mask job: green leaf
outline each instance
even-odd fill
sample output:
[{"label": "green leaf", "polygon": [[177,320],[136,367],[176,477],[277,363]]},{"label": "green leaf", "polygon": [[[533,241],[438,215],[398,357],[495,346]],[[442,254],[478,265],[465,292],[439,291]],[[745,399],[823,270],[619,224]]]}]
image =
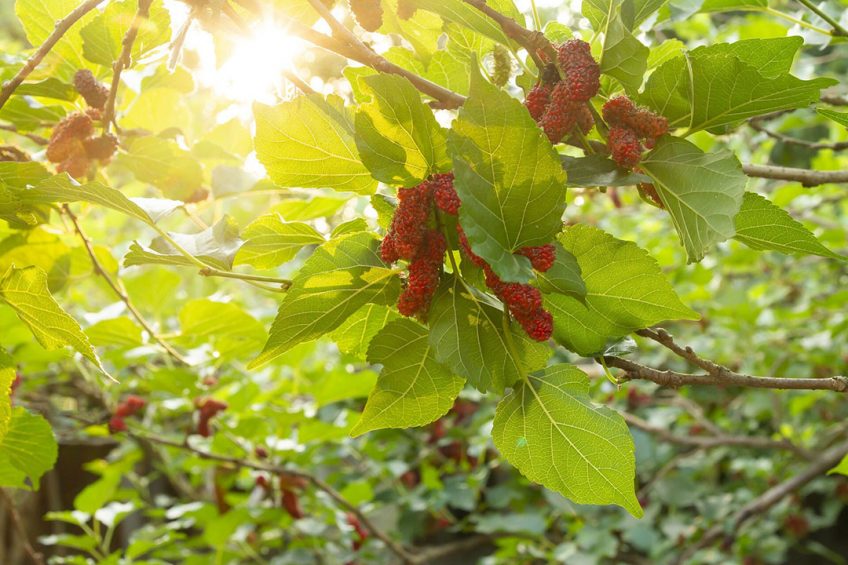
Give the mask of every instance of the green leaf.
[{"label": "green leaf", "polygon": [[271,269],[291,260],[304,246],[324,243],[324,237],[308,224],[300,222],[285,222],[277,213],[260,217],[246,227],[242,235],[245,241],[235,256],[235,265],[248,264],[260,269]]},{"label": "green leaf", "polygon": [[848,453],[842,459],[838,465],[828,471],[827,475],[834,474],[840,474],[848,476]]},{"label": "green leaf", "polygon": [[447,413],[464,385],[465,379],[453,374],[436,360],[426,328],[409,319],[398,319],[388,324],[374,337],[368,350],[368,363],[384,365],[379,377],[369,397],[360,419],[350,432],[353,437],[376,429],[417,427],[431,423]]},{"label": "green leaf", "polygon": [[650,177],[637,173],[624,171],[611,159],[598,155],[589,155],[577,158],[563,155],[561,159],[562,165],[567,173],[567,185],[573,187],[607,187],[630,186],[651,181]]},{"label": "green leaf", "polygon": [[590,22],[594,30],[600,31],[604,29],[611,14],[619,12],[627,29],[632,30],[637,27],[665,4],[667,0],[585,0],[582,4],[582,13]]},{"label": "green leaf", "polygon": [[178,146],[175,141],[152,136],[134,138],[127,148],[127,152],[119,155],[116,162],[124,166],[132,172],[138,180],[152,184],[161,190],[167,198],[187,200],[200,188],[203,181],[203,172],[199,162],[187,151]]},{"label": "green leaf", "polygon": [[92,362],[102,371],[106,373],[97,355],[77,322],[63,310],[50,294],[47,285],[47,273],[36,267],[17,268],[12,266],[0,280],[0,297],[15,311],[18,316],[30,329],[37,341],[48,350],[57,349],[69,345]]},{"label": "green leaf", "polygon": [[330,334],[330,338],[335,341],[340,351],[364,359],[370,343],[374,336],[390,322],[401,317],[396,311],[386,306],[374,304],[367,304],[352,314],[335,330]]},{"label": "green leaf", "polygon": [[361,160],[354,138],[353,120],[342,99],[336,96],[329,96],[326,100],[319,95],[305,95],[272,107],[259,104],[254,104],[254,114],[256,121],[256,132],[255,145],[257,156],[268,172],[271,179],[281,187],[330,188],[362,194],[374,193],[376,182]]},{"label": "green leaf", "polygon": [[[121,52],[123,39],[133,20],[138,9],[138,2],[124,1],[111,3],[80,31],[83,41],[83,54],[88,60],[110,68]],[[150,6],[148,18],[141,21],[132,51],[132,58],[137,59],[156,47],[169,41],[171,37],[169,12],[160,0],[156,0]]]},{"label": "green leaf", "polygon": [[[24,29],[28,42],[34,46],[39,46],[48,38],[55,28],[55,24],[76,9],[80,4],[78,0],[15,0],[15,13]],[[96,10],[89,13],[82,18],[64,34],[50,51],[47,59],[49,63],[54,64],[57,60],[59,64],[53,76],[59,79],[70,79],[76,70],[85,67],[85,61],[82,50],[82,40],[80,36],[80,29],[89,21],[95,17]]]},{"label": "green leaf", "polygon": [[665,320],[685,319],[694,320],[699,318],[696,313],[682,304],[652,257],[633,243],[619,240],[596,228],[584,225],[576,225],[567,228],[560,239],[564,248],[576,257],[586,286],[586,296],[583,302],[572,297],[560,294],[548,294],[544,296],[545,306],[554,316],[554,337],[559,343],[583,356],[591,356],[602,351],[608,339],[620,338],[634,330],[644,328]]},{"label": "green leaf", "polygon": [[24,132],[37,130],[42,127],[42,123],[48,123],[57,122],[63,118],[65,113],[61,106],[42,106],[33,101],[29,101],[19,97],[12,97],[0,110],[0,120],[8,121],[15,126],[17,130]]},{"label": "green leaf", "polygon": [[370,102],[361,105],[356,115],[356,143],[363,162],[374,178],[387,184],[409,187],[418,184],[432,174],[448,170],[450,165],[446,153],[444,132],[435,120],[432,110],[421,101],[421,95],[406,78],[397,75],[378,74],[359,78],[359,86],[364,95],[370,97]]},{"label": "green leaf", "polygon": [[465,286],[459,278],[454,277],[443,283],[434,300],[429,313],[430,341],[434,348],[437,360],[466,379],[481,392],[491,391],[499,393],[529,372],[543,367],[551,353],[550,348],[545,344],[533,341],[513,323],[506,325],[502,308],[488,301],[488,297],[480,294]]},{"label": "green leaf", "polygon": [[548,293],[552,292],[571,295],[582,299],[586,294],[587,290],[581,275],[581,269],[574,255],[564,249],[559,243],[555,243],[556,251],[556,260],[550,269],[544,273],[540,272],[536,274],[537,285],[542,292]]},{"label": "green leaf", "polygon": [[254,351],[262,346],[267,336],[263,325],[236,304],[203,299],[197,299],[187,302],[179,312],[179,318],[181,334],[179,341],[189,346],[201,346],[214,338],[220,351],[222,342],[228,348],[245,347]]},{"label": "green leaf", "polygon": [[85,331],[94,346],[106,346],[135,347],[143,344],[142,331],[140,327],[129,318],[124,316],[100,321],[87,328]]},{"label": "green leaf", "polygon": [[56,461],[58,452],[57,443],[49,423],[40,415],[30,413],[20,406],[13,409],[7,433],[0,443],[0,486],[23,488],[30,490],[37,490],[41,476],[53,467]]},{"label": "green leaf", "polygon": [[734,219],[741,206],[747,180],[736,157],[728,151],[706,154],[689,141],[665,135],[641,163],[642,170],[650,176],[659,196],[669,213],[685,248],[690,262],[699,262],[713,245],[735,235]]},{"label": "green leaf", "polygon": [[547,368],[544,372],[532,374],[499,403],[492,433],[495,445],[508,461],[529,479],[557,492],[579,504],[617,504],[639,519],[644,513],[635,495],[635,458],[633,441],[623,417],[611,409],[594,405],[589,396],[589,379],[583,372],[571,365],[561,364]]},{"label": "green leaf", "polygon": [[340,326],[348,317],[364,305],[370,303],[386,305],[393,304],[399,292],[399,279],[393,270],[386,268],[379,255],[379,242],[375,236],[367,232],[358,232],[329,241],[317,248],[294,279],[281,305],[277,316],[271,328],[269,338],[262,352],[249,366],[255,368],[266,364],[298,344],[316,339]]},{"label": "green leaf", "polygon": [[[414,8],[426,10],[438,14],[446,21],[460,24],[465,27],[489,38],[496,42],[508,45],[511,41],[498,24],[483,13],[462,0],[410,0]],[[521,14],[517,12],[511,1],[495,0],[488,2],[492,8],[521,22]]]},{"label": "green leaf", "polygon": [[776,70],[784,68],[788,44],[780,49],[774,63],[765,55],[751,56],[744,53],[755,53],[759,47],[746,43],[742,51],[732,45],[720,44],[700,48],[664,63],[650,77],[639,101],[668,118],[670,127],[687,127],[687,135],[700,130],[736,124],[748,118],[775,111],[799,108],[815,103],[819,98],[821,89],[836,84],[834,80],[825,78],[803,81],[787,73],[775,74]]},{"label": "green leaf", "polygon": [[810,254],[845,260],[846,258],[827,249],[815,236],[800,223],[791,217],[788,212],[775,205],[763,196],[746,191],[742,207],[735,219],[736,233],[735,238],[749,247],[759,250],[773,250],[789,254]]},{"label": "green leaf", "polygon": [[823,108],[818,108],[817,111],[819,114],[835,122],[848,128],[848,113],[842,113],[827,109]]},{"label": "green leaf", "polygon": [[565,204],[566,176],[551,144],[519,101],[486,81],[475,71],[472,75],[471,94],[453,124],[450,137],[451,153],[454,161],[455,187],[464,204],[460,209],[460,220],[474,252],[486,260],[503,280],[513,282],[527,282],[533,275],[528,259],[512,254],[522,247],[548,244],[560,232]]},{"label": "green leaf", "polygon": [[[214,225],[200,232],[193,234],[168,233],[170,237],[184,250],[201,261],[213,267],[225,270],[231,270],[237,252],[243,243],[239,236],[238,227],[229,216],[225,216]],[[130,245],[130,249],[124,258],[124,266],[148,264],[158,264],[188,266],[197,266],[194,262],[187,258],[162,237],[158,237],[151,242],[150,248],[146,248],[134,242]]]},{"label": "green leaf", "polygon": [[50,98],[68,101],[73,101],[78,97],[78,93],[72,85],[52,77],[33,83],[22,83],[15,91],[15,95],[25,95]]},{"label": "green leaf", "polygon": [[16,371],[14,361],[2,347],[0,347],[0,443],[9,430],[12,415],[11,396],[12,385],[16,378]]},{"label": "green leaf", "polygon": [[618,80],[629,94],[635,93],[641,86],[647,66],[650,50],[638,40],[623,22],[621,13],[616,11],[608,18],[600,64],[601,72]]}]

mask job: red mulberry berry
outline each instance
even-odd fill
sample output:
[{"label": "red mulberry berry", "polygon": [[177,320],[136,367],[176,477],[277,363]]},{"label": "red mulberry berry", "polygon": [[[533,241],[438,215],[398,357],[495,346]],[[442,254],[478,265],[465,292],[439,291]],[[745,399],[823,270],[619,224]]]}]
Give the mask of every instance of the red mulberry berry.
[{"label": "red mulberry berry", "polygon": [[90,117],[82,113],[75,112],[67,116],[56,125],[49,141],[46,154],[49,161],[56,163],[60,163],[75,154],[85,152],[81,142],[92,135],[94,131],[93,123]]},{"label": "red mulberry berry", "polygon": [[87,69],[81,69],[76,72],[73,79],[74,87],[90,107],[103,110],[109,95],[109,89],[97,81],[92,72]]},{"label": "red mulberry berry", "polygon": [[358,24],[364,29],[369,32],[375,32],[382,26],[383,10],[380,0],[349,0],[350,8]]},{"label": "red mulberry berry", "polygon": [[459,235],[459,240],[461,249],[473,264],[482,268],[487,266],[484,260],[473,252],[467,237],[462,228],[461,225],[457,224],[457,231]]},{"label": "red mulberry berry", "polygon": [[609,130],[608,142],[608,146],[610,150],[612,159],[622,168],[630,169],[639,163],[642,151],[642,147],[636,134],[630,129],[618,126],[614,126]]},{"label": "red mulberry berry", "polygon": [[117,138],[114,135],[106,134],[88,139],[83,142],[87,156],[91,159],[96,159],[105,162],[111,159],[117,148],[118,144]]},{"label": "red mulberry berry", "polygon": [[397,14],[399,19],[403,20],[407,20],[411,19],[416,14],[417,8],[412,0],[399,0],[397,7]]},{"label": "red mulberry berry", "polygon": [[113,434],[125,431],[127,430],[127,426],[124,419],[117,415],[111,417],[108,424],[109,431]]},{"label": "red mulberry berry", "polygon": [[416,259],[409,264],[407,286],[399,298],[398,309],[403,315],[408,316],[419,315],[424,317],[429,309],[432,298],[437,290],[443,266],[443,258],[446,248],[446,241],[443,235],[435,230],[428,230],[426,238],[426,245]]},{"label": "red mulberry berry", "polygon": [[594,126],[594,117],[591,111],[587,105],[581,104],[577,109],[577,114],[576,119],[578,128],[584,135],[589,133]]},{"label": "red mulberry berry", "polygon": [[568,86],[568,93],[570,98],[577,101],[586,102],[596,95],[599,89],[600,67],[591,54],[591,48],[589,44],[581,40],[574,39],[565,42],[557,48],[558,54],[558,62],[564,74],[564,81]]},{"label": "red mulberry berry", "polygon": [[458,214],[461,203],[453,184],[454,177],[453,173],[435,175],[431,181],[435,187],[433,193],[434,200],[438,208],[449,214],[454,215]]},{"label": "red mulberry berry", "polygon": [[639,109],[632,118],[630,127],[636,132],[638,136],[652,141],[660,137],[668,132],[668,122],[666,118],[644,109]]},{"label": "red mulberry berry", "polygon": [[546,341],[551,337],[553,329],[553,319],[551,314],[547,311],[543,310],[539,310],[534,316],[522,323],[522,326],[530,337],[537,341]]},{"label": "red mulberry berry", "polygon": [[195,403],[198,409],[199,417],[197,429],[197,433],[203,437],[207,437],[211,436],[210,420],[220,412],[226,409],[229,406],[224,402],[210,398],[198,399]]},{"label": "red mulberry berry", "polygon": [[72,156],[58,164],[56,168],[57,172],[65,172],[77,179],[82,179],[87,175],[91,162],[84,154],[82,155],[76,155]]},{"label": "red mulberry berry", "polygon": [[618,96],[607,101],[602,108],[602,114],[606,122],[611,126],[617,126],[630,127],[632,117],[636,111],[636,107],[632,101],[626,96]]},{"label": "red mulberry berry", "polygon": [[533,118],[538,122],[544,114],[550,101],[552,85],[542,83],[534,86],[527,95],[524,103]]},{"label": "red mulberry berry", "polygon": [[556,258],[556,247],[552,244],[548,244],[543,246],[527,247],[521,248],[518,253],[525,256],[530,260],[533,267],[536,271],[545,272],[553,266]]},{"label": "red mulberry berry", "polygon": [[381,257],[383,261],[389,264],[393,263],[400,259],[400,256],[394,242],[394,235],[390,233],[385,236],[381,244]]},{"label": "red mulberry berry", "polygon": [[426,182],[411,188],[401,188],[398,192],[399,203],[392,220],[386,239],[391,239],[395,250],[387,249],[385,253],[386,258],[394,257],[412,260],[422,245],[432,204],[432,196],[433,188],[432,183]]}]

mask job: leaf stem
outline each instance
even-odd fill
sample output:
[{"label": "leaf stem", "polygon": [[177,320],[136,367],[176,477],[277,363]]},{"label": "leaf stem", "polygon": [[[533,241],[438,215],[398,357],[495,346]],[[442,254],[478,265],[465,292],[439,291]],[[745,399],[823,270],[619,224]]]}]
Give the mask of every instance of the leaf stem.
[{"label": "leaf stem", "polygon": [[822,10],[810,0],[797,0],[803,5],[830,25],[834,29],[831,33],[833,36],[848,37],[848,31],[835,19]]},{"label": "leaf stem", "polygon": [[805,21],[780,11],[770,7],[766,7],[755,11],[760,11],[796,24],[804,28],[826,35],[833,35],[829,31],[823,28],[816,26]]},{"label": "leaf stem", "polygon": [[542,26],[536,2],[535,0],[530,0],[532,15],[534,23],[534,29],[538,31],[542,31]]},{"label": "leaf stem", "polygon": [[283,290],[287,290],[292,284],[292,280],[273,277],[234,272],[224,271],[210,267],[204,267],[199,271],[202,276],[229,278],[247,281],[252,281],[265,282],[280,285]]}]

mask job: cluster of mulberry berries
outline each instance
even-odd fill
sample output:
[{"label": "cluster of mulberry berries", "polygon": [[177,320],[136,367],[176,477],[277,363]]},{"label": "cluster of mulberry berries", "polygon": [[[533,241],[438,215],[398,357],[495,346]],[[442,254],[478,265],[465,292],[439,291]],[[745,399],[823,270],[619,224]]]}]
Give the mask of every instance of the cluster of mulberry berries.
[{"label": "cluster of mulberry berries", "polygon": [[73,79],[74,87],[90,107],[103,110],[109,95],[109,89],[105,86],[98,82],[91,71],[87,69],[81,69],[76,72]]},{"label": "cluster of mulberry berries", "polygon": [[603,117],[610,126],[608,138],[608,146],[613,160],[623,168],[632,169],[640,162],[642,153],[645,148],[652,148],[658,138],[668,132],[668,123],[666,119],[646,109],[637,107],[627,96],[619,96],[608,101],[603,108]]},{"label": "cluster of mulberry berries", "polygon": [[132,416],[145,407],[146,401],[141,397],[134,395],[130,395],[124,401],[119,404],[110,420],[108,425],[110,433],[116,433],[126,431],[127,427],[125,420],[126,417]]},{"label": "cluster of mulberry berries", "polygon": [[[553,319],[551,314],[542,307],[542,295],[538,289],[528,284],[514,283],[507,283],[501,280],[484,260],[472,251],[466,236],[458,224],[460,245],[463,251],[472,263],[483,269],[487,286],[507,307],[510,313],[532,339],[539,341],[545,341],[551,337],[553,329]],[[551,268],[555,260],[555,247],[549,244],[541,246],[523,248],[517,252],[529,258],[534,269],[543,272]]]},{"label": "cluster of mulberry berries", "polygon": [[94,121],[100,119],[100,111],[95,109],[90,109],[84,113],[76,112],[70,114],[57,124],[53,131],[48,144],[46,155],[49,161],[57,164],[57,172],[67,172],[72,176],[79,179],[85,176],[89,169],[92,162],[97,161],[103,164],[108,163],[117,148],[118,143],[117,138],[110,134],[106,134],[98,136],[94,135]]},{"label": "cluster of mulberry berries", "polygon": [[[437,290],[440,276],[443,268],[443,258],[447,247],[447,243],[442,233],[432,227],[430,220],[434,202],[441,208],[453,206],[445,187],[452,189],[453,174],[448,173],[435,175],[417,186],[399,189],[398,193],[399,203],[392,220],[391,225],[381,245],[381,258],[388,263],[393,263],[401,259],[409,261],[407,284],[399,299],[398,308],[403,315],[426,317],[433,296]],[[455,210],[460,206],[456,198]]]},{"label": "cluster of mulberry berries", "polygon": [[557,46],[557,62],[564,76],[560,81],[558,72],[543,72],[545,80],[533,87],[526,97],[525,104],[531,115],[542,128],[552,143],[558,143],[576,128],[586,135],[594,125],[594,119],[587,103],[599,90],[600,67],[592,56],[589,44],[581,40],[574,39]]},{"label": "cluster of mulberry berries", "polygon": [[226,403],[212,398],[205,398],[196,400],[195,405],[199,414],[197,429],[197,433],[203,437],[211,437],[211,433],[210,420],[220,412],[225,410],[228,406]]},{"label": "cluster of mulberry berries", "polygon": [[365,30],[369,32],[375,32],[382,26],[383,12],[382,6],[380,0],[349,0],[350,9],[359,25]]}]

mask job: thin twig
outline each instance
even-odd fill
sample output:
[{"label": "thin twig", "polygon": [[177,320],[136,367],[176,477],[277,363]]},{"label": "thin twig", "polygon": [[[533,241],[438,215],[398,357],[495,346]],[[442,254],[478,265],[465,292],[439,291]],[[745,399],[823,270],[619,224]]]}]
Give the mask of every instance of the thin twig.
[{"label": "thin twig", "polygon": [[544,68],[545,63],[539,55],[540,51],[545,53],[550,61],[556,61],[556,53],[551,43],[541,31],[535,31],[526,28],[516,21],[492,8],[483,0],[463,0],[468,4],[480,11],[499,24],[506,36],[512,39],[526,49],[540,71]]},{"label": "thin twig", "polygon": [[827,104],[837,106],[848,106],[848,96],[844,95],[834,94],[823,94],[820,98],[821,102]]},{"label": "thin twig", "polygon": [[13,78],[4,84],[0,93],[0,108],[2,108],[17,88],[38,65],[69,29],[80,19],[105,0],[87,0],[56,23],[53,31]]},{"label": "thin twig", "polygon": [[138,9],[122,41],[122,50],[118,58],[113,64],[113,74],[111,86],[104,109],[103,116],[103,123],[104,133],[108,132],[115,113],[115,105],[117,93],[120,83],[120,79],[122,71],[130,66],[131,62],[132,49],[136,39],[141,22],[149,17],[149,10],[152,0],[138,0]]},{"label": "thin twig", "polygon": [[800,182],[803,186],[807,187],[830,183],[848,183],[848,171],[821,171],[799,168],[765,165],[746,164],[742,166],[743,172],[750,177],[773,179]]},{"label": "thin twig", "polygon": [[804,471],[773,487],[744,506],[734,514],[729,528],[722,524],[718,524],[709,529],[698,542],[691,545],[675,561],[675,565],[681,565],[688,562],[691,557],[701,549],[706,548],[724,537],[724,546],[729,547],[745,522],[756,516],[761,516],[783,499],[798,490],[836,465],[848,452],[848,442],[844,442],[826,451],[818,458],[813,461]]},{"label": "thin twig", "polygon": [[44,565],[43,556],[33,548],[29,540],[29,535],[15,504],[5,489],[0,488],[0,497],[7,508],[13,525],[17,532],[17,537],[20,540],[25,552],[34,565]]},{"label": "thin twig", "polygon": [[50,142],[46,138],[30,133],[21,132],[13,125],[0,124],[0,130],[8,131],[27,138],[39,145],[44,146]]},{"label": "thin twig", "polygon": [[629,413],[619,411],[621,415],[629,425],[656,436],[662,440],[670,443],[706,449],[729,446],[757,449],[788,450],[805,459],[813,459],[811,453],[787,440],[772,440],[768,438],[750,436],[714,435],[697,436],[693,435],[678,435],[663,427],[653,425],[639,417]]},{"label": "thin twig", "polygon": [[132,435],[153,443],[187,450],[204,459],[228,463],[233,465],[271,473],[278,475],[285,475],[306,480],[314,486],[325,493],[339,505],[356,516],[360,522],[375,538],[379,539],[396,555],[405,563],[416,563],[416,556],[410,552],[380,529],[355,505],[349,501],[324,480],[310,474],[284,467],[215,454],[192,446],[188,441],[179,442],[151,435],[131,432]]},{"label": "thin twig", "polygon": [[286,79],[290,81],[298,89],[305,94],[314,94],[317,92],[305,82],[291,70],[284,70],[283,73]]},{"label": "thin twig", "polygon": [[109,286],[126,307],[129,312],[150,336],[155,341],[174,359],[181,364],[188,365],[190,363],[153,329],[140,312],[134,305],[120,283],[111,277],[102,265],[97,257],[90,240],[83,230],[77,217],[66,204],[62,207],[63,212],[71,221],[77,234],[82,241],[87,252],[96,274],[102,276]]},{"label": "thin twig", "polygon": [[763,133],[769,137],[784,143],[806,147],[813,150],[830,149],[835,151],[848,149],[848,141],[838,142],[814,142],[797,138],[778,132],[773,131],[761,125],[760,120],[753,119],[749,121],[749,126],[756,131]]},{"label": "thin twig", "polygon": [[834,18],[822,10],[810,0],[797,0],[802,4],[832,27],[832,35],[835,37],[848,37],[848,31]]},{"label": "thin twig", "polygon": [[273,277],[240,273],[235,272],[223,271],[209,267],[204,267],[198,271],[202,276],[227,278],[250,281],[264,282],[279,285],[281,290],[287,290],[292,284],[291,280]]}]

